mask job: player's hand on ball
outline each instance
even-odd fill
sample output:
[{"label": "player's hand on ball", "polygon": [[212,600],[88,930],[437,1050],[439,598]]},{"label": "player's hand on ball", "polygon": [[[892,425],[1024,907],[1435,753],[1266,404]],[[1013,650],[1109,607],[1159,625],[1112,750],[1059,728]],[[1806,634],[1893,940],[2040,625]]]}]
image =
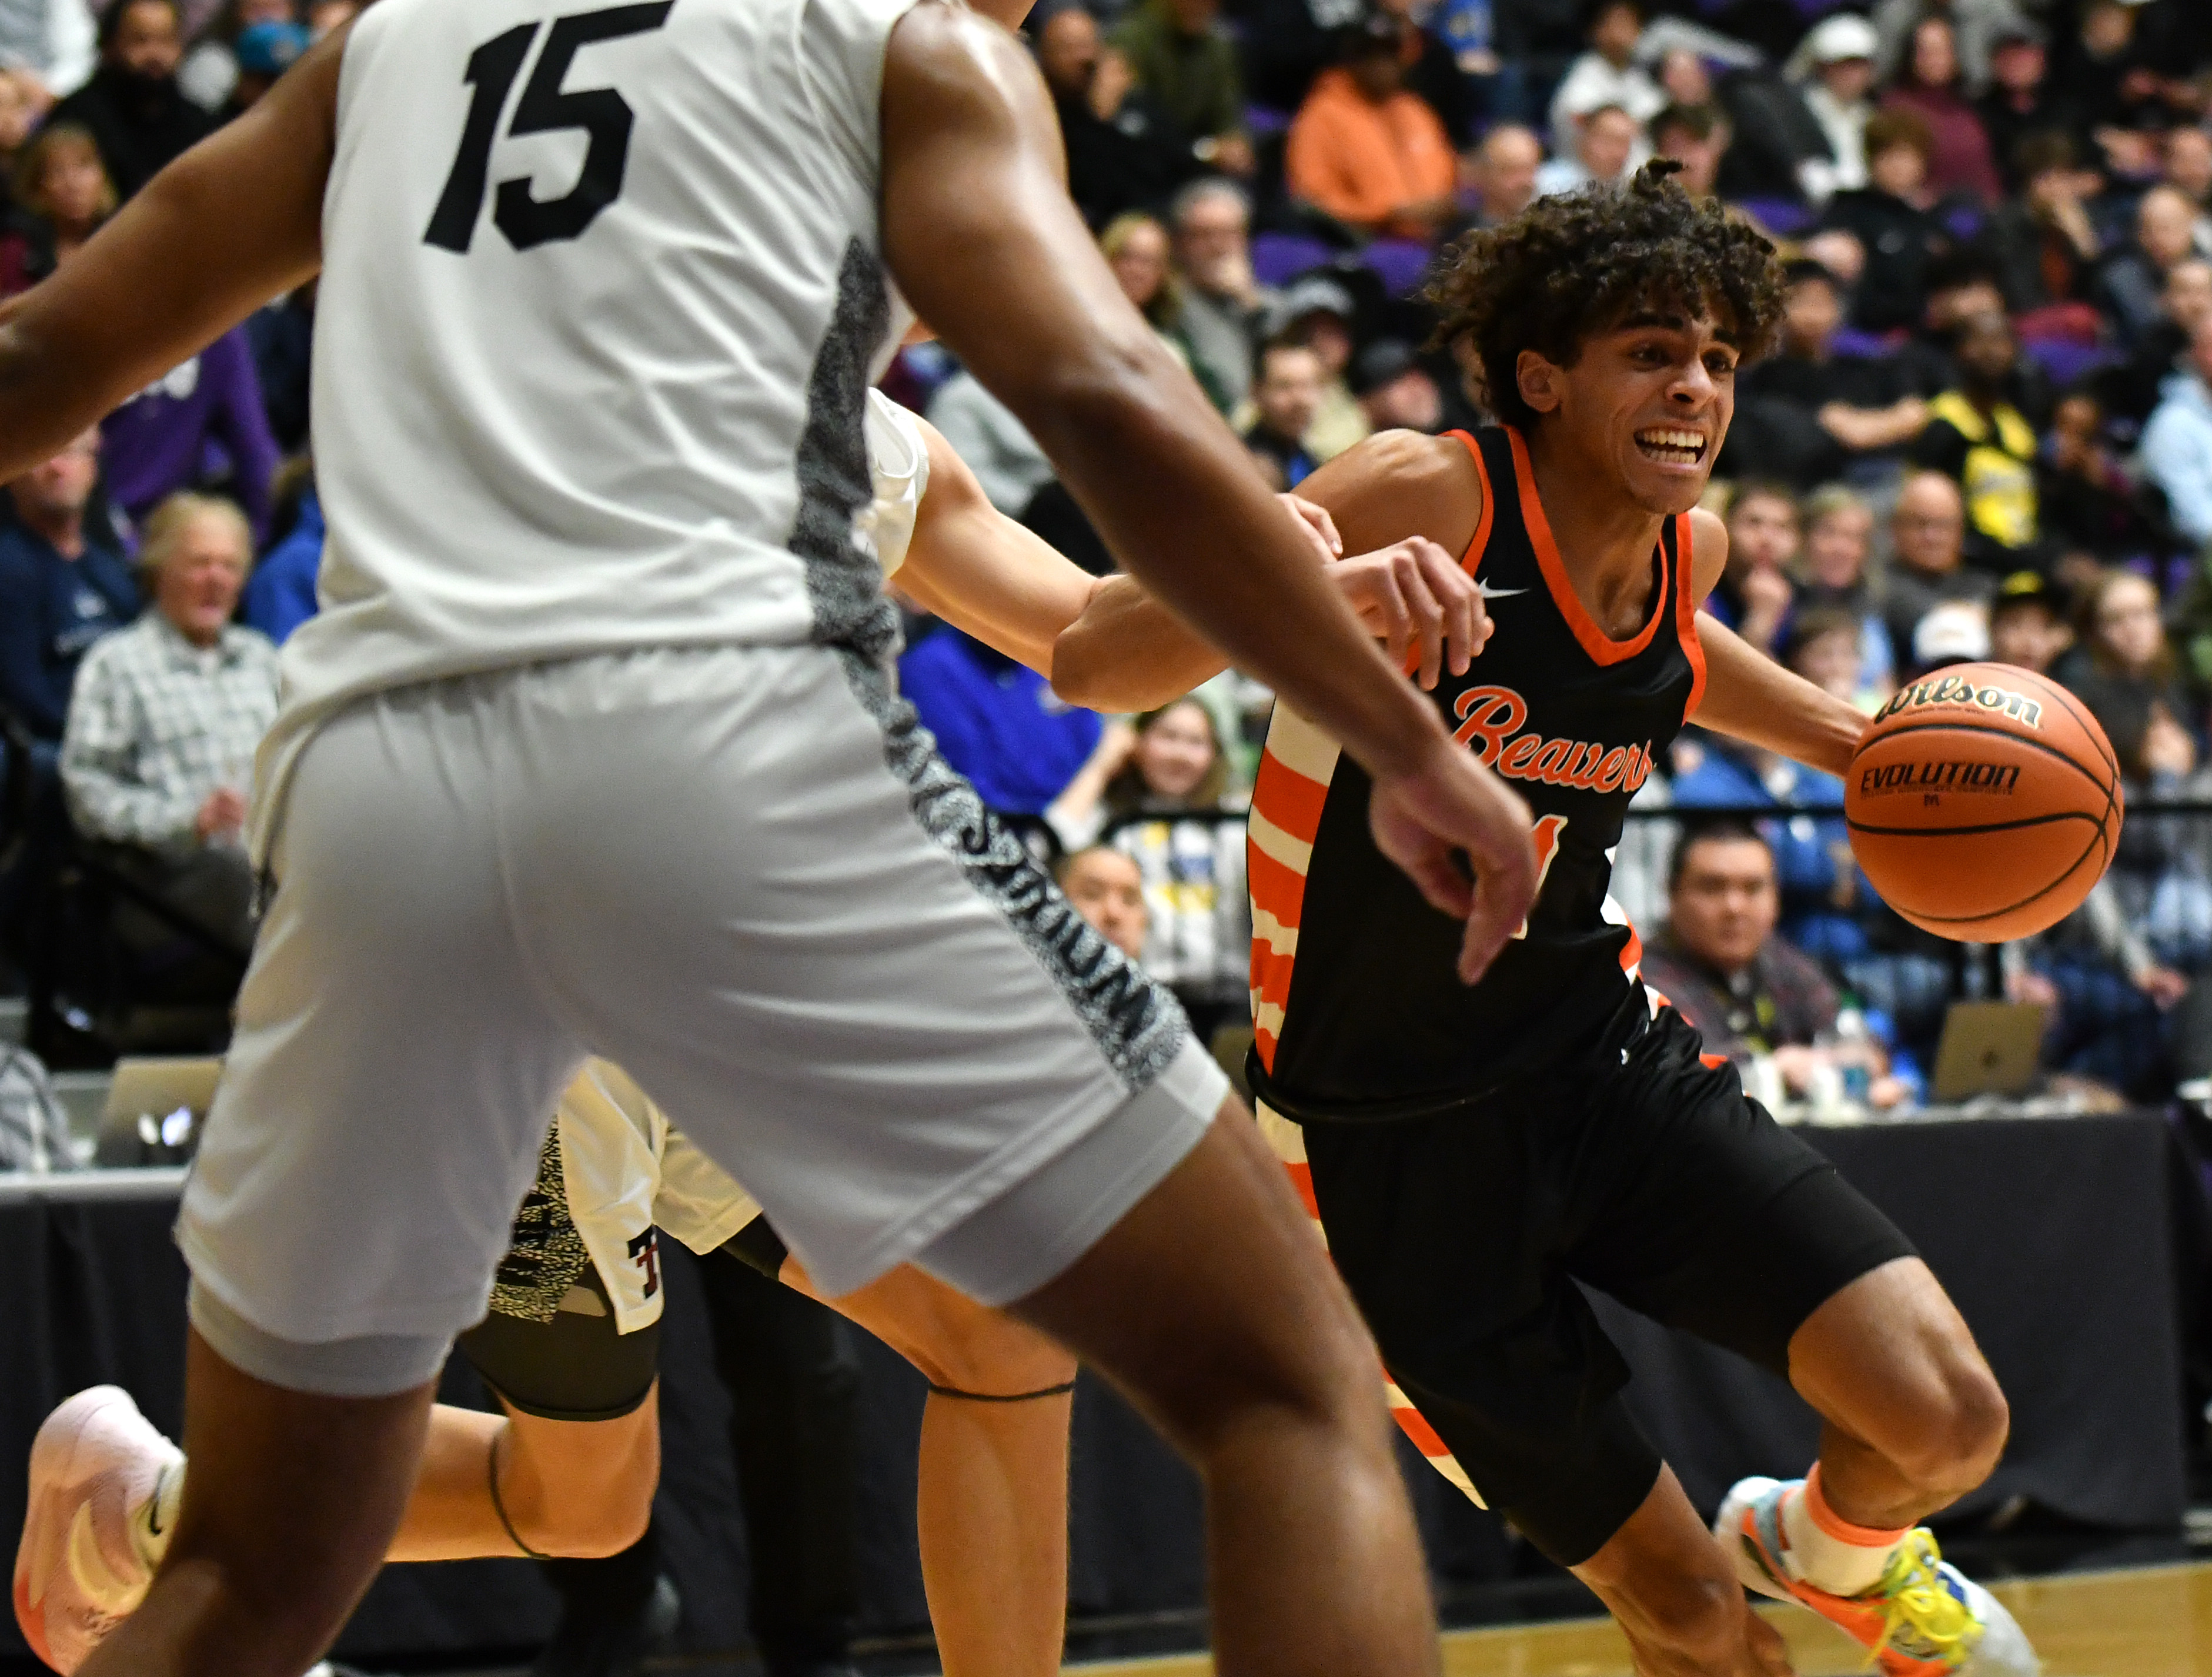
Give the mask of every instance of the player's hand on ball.
[{"label": "player's hand on ball", "polygon": [[[1379,850],[1407,873],[1432,907],[1467,921],[1457,970],[1463,983],[1475,982],[1526,919],[1536,891],[1538,877],[1528,809],[1519,795],[1440,733],[1416,768],[1375,780],[1370,805],[1370,826]],[[1474,873],[1470,884],[1462,854]]]},{"label": "player's hand on ball", "polygon": [[1328,572],[1368,630],[1386,643],[1392,661],[1415,675],[1423,690],[1433,690],[1447,664],[1454,675],[1463,675],[1486,643],[1493,628],[1475,580],[1437,543],[1418,536],[1336,563]]}]

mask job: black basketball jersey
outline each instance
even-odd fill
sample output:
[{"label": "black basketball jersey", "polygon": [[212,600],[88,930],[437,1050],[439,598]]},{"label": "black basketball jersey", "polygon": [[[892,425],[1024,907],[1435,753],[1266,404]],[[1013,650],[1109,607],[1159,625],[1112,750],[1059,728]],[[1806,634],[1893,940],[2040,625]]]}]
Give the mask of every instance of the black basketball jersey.
[{"label": "black basketball jersey", "polygon": [[1581,605],[1553,541],[1521,434],[1509,428],[1459,434],[1484,482],[1481,520],[1462,562],[1481,586],[1495,631],[1465,676],[1444,675],[1431,696],[1453,736],[1507,779],[1532,809],[1540,884],[1526,924],[1475,987],[1462,986],[1455,971],[1463,925],[1431,907],[1370,836],[1368,775],[1310,723],[1278,703],[1254,793],[1249,856],[1253,910],[1254,1091],[1289,1118],[1388,1119],[1440,1110],[1537,1067],[1595,1036],[1623,1006],[1639,1001],[1639,940],[1607,892],[1626,807],[1697,702],[1705,675],[1695,629],[1689,518],[1668,519],[1656,550],[1650,616],[1634,638],[1609,640]]}]

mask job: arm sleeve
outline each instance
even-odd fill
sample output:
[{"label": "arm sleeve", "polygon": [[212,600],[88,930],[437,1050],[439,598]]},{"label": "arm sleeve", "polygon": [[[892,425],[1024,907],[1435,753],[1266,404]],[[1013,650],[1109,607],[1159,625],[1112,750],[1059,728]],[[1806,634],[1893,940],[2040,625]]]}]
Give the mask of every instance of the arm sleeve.
[{"label": "arm sleeve", "polygon": [[140,721],[136,697],[95,651],[82,662],[74,690],[60,756],[60,772],[69,812],[78,829],[88,837],[176,853],[191,848],[197,809],[138,783],[134,775]]}]

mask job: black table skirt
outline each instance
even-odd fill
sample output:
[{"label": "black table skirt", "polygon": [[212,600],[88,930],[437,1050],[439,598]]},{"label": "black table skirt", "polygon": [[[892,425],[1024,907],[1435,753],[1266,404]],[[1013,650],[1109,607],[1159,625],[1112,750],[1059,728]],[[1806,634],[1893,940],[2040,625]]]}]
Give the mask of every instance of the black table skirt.
[{"label": "black table skirt", "polygon": [[[2178,1181],[2165,1122],[2153,1115],[2066,1121],[1987,1121],[1808,1133],[1919,1244],[1979,1337],[2013,1402],[2013,1443],[1999,1473],[1961,1510],[1980,1512],[2018,1494],[2083,1521],[2122,1528],[2171,1528],[2184,1509],[2182,1373],[2170,1197]],[[180,1419],[184,1267],[169,1239],[170,1200],[0,1200],[0,1268],[10,1302],[0,1339],[0,1510],[19,1522],[27,1443],[41,1417],[70,1390],[107,1380],[131,1388],[155,1424],[174,1433]],[[1199,1495],[1194,1480],[1123,1406],[1087,1378],[1076,1404],[1071,1610],[1087,1618],[1188,1608],[1204,1589]],[[695,1270],[687,1255],[672,1254],[663,1396],[664,1476],[658,1504],[665,1557],[686,1601],[684,1641],[697,1650],[734,1649],[745,1642],[744,1538]],[[1735,1358],[1658,1329],[1601,1299],[1601,1312],[1638,1372],[1631,1399],[1698,1503],[1709,1507],[1740,1473],[1799,1472],[1813,1454],[1812,1414],[1779,1382]],[[352,1656],[492,1656],[531,1647],[550,1626],[553,1599],[526,1562],[488,1561],[388,1568],[340,1644]],[[927,1625],[913,1527],[914,1456],[924,1388],[903,1362],[862,1335],[863,1631],[901,1635]],[[1440,1583],[1462,1586],[1506,1577],[1513,1564],[1509,1536],[1405,1450],[1401,1453]],[[459,1369],[447,1377],[449,1400],[482,1402],[474,1376]],[[10,1620],[0,1631],[0,1659],[28,1658]]]}]

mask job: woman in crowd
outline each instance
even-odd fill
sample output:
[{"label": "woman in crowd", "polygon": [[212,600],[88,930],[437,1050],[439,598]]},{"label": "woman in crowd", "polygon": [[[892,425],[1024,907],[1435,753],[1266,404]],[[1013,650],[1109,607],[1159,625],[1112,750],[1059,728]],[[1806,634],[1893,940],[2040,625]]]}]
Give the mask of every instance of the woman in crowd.
[{"label": "woman in crowd", "polygon": [[1942,16],[1929,16],[1914,27],[1909,58],[1883,100],[1884,108],[1912,111],[1928,125],[1931,137],[1927,183],[1938,197],[1961,192],[1987,208],[2002,200],[2003,190],[1983,119],[1965,91],[1954,27]]},{"label": "woman in crowd", "polygon": [[23,285],[33,283],[75,254],[115,210],[118,198],[91,132],[74,124],[62,124],[45,129],[22,149],[15,170],[15,195],[27,240],[22,272]]},{"label": "woman in crowd", "polygon": [[1241,1022],[1248,1008],[1250,920],[1245,872],[1246,821],[1225,814],[1229,767],[1212,714],[1199,699],[1188,696],[1139,718],[1123,737],[1118,755],[1103,750],[1053,805],[1048,817],[1073,849],[1099,835],[1138,863],[1151,914],[1143,960],[1147,970],[1176,991],[1202,1041],[1224,1023]]},{"label": "woman in crowd", "polygon": [[1874,708],[1896,688],[1895,659],[1869,568],[1875,525],[1874,511],[1863,498],[1849,488],[1837,483],[1815,490],[1803,504],[1804,542],[1796,576],[1798,605],[1802,609],[1821,608],[1845,612],[1859,625],[1857,671],[1858,690],[1853,702]]},{"label": "woman in crowd", "polygon": [[1206,368],[1193,355],[1183,326],[1184,303],[1182,283],[1173,270],[1170,238],[1163,222],[1147,213],[1131,211],[1115,217],[1100,234],[1100,247],[1124,294],[1194,375],[1218,410],[1228,410],[1227,397]]},{"label": "woman in crowd", "polygon": [[[2160,1019],[2212,962],[2212,885],[2207,883],[2203,823],[2190,817],[2148,815],[2136,809],[2124,823],[2111,870],[2081,908],[2044,936],[2008,952],[2007,993],[2053,1008],[2045,1056],[2058,1069],[2094,1079],[2125,1094],[2149,1094],[2161,1085],[2165,1052]],[[2057,671],[2103,725],[2120,763],[2128,802],[2203,794],[2191,701],[2176,676],[2153,585],[2130,572],[2112,570],[2090,586],[2076,615],[2081,643]]]}]

